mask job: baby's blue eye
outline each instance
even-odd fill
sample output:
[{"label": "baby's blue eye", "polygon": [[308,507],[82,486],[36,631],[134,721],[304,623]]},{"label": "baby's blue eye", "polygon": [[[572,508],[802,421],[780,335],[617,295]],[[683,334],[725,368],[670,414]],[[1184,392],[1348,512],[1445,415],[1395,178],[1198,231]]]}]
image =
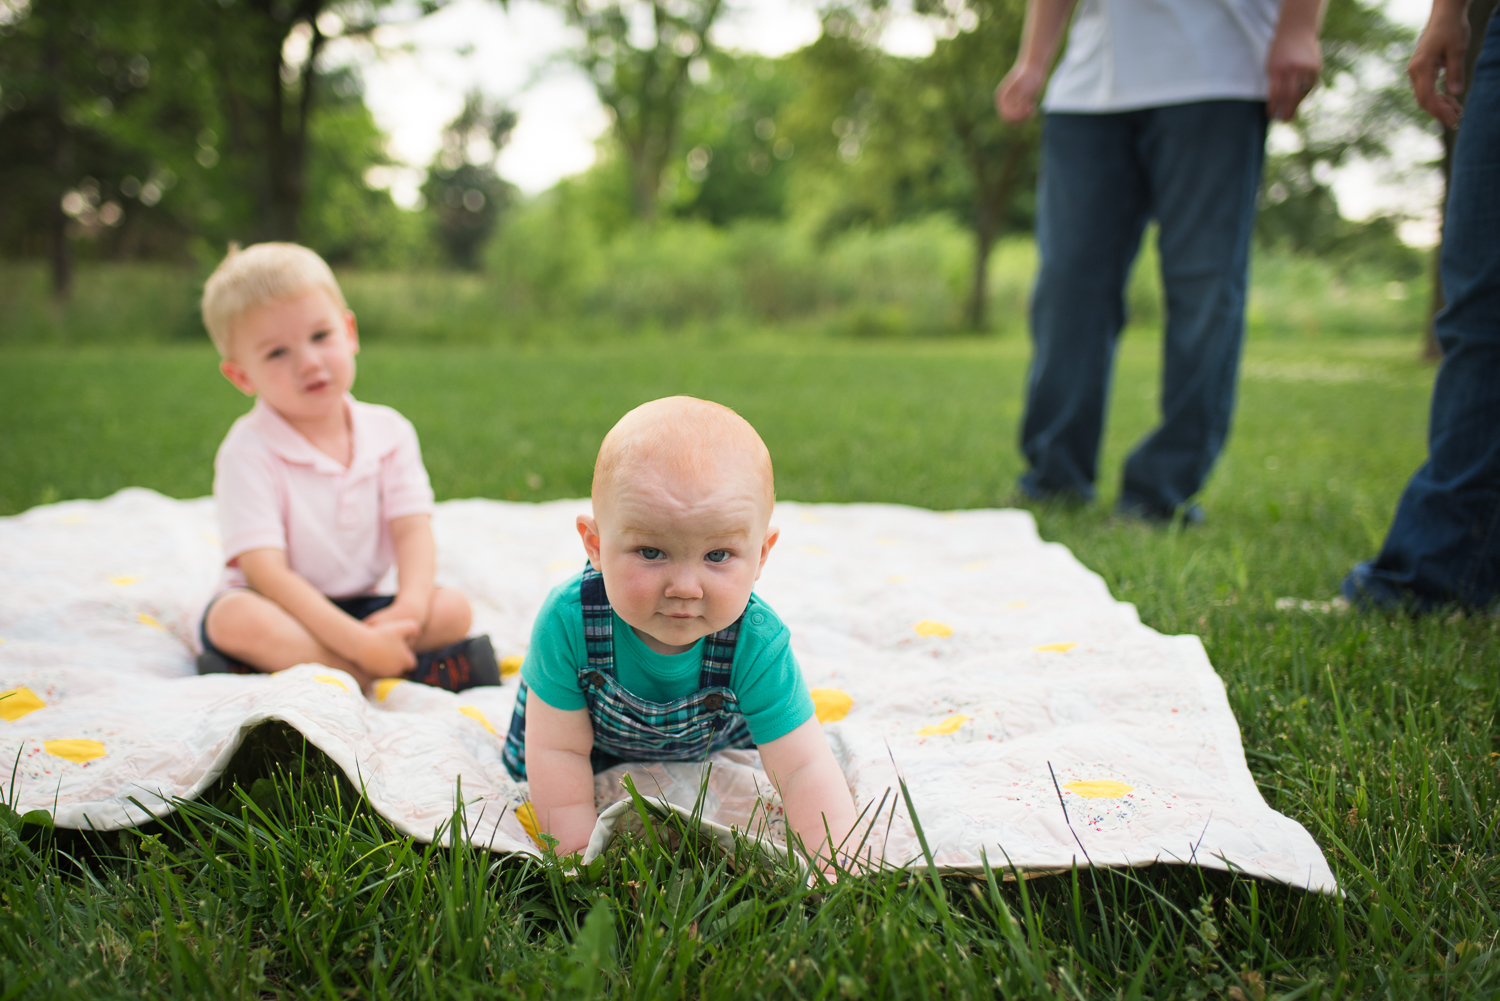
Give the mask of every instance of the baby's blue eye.
[{"label": "baby's blue eye", "polygon": [[649,561],[657,560],[663,556],[662,550],[650,547],[644,547],[637,551],[643,558]]},{"label": "baby's blue eye", "polygon": [[730,558],[730,552],[720,549],[709,552],[705,557],[708,562],[717,564],[725,561]]}]

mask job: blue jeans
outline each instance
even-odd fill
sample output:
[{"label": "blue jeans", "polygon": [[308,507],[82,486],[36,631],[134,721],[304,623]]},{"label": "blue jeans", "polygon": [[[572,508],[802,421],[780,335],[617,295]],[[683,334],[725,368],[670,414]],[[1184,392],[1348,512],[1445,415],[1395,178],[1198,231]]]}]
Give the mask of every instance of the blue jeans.
[{"label": "blue jeans", "polygon": [[1500,598],[1500,18],[1492,19],[1474,73],[1454,151],[1440,265],[1447,306],[1436,318],[1436,333],[1444,355],[1434,386],[1430,415],[1428,459],[1409,481],[1378,559],[1359,566],[1344,579],[1343,591],[1352,602],[1425,611],[1448,603],[1487,609]]},{"label": "blue jeans", "polygon": [[1115,346],[1126,317],[1126,283],[1147,223],[1155,217],[1166,302],[1165,350],[1160,423],[1135,449],[1126,463],[1120,506],[1149,515],[1168,517],[1200,489],[1224,444],[1230,427],[1243,334],[1249,251],[1264,153],[1265,103],[1225,99],[1110,114],[1048,114],[1044,119],[1037,224],[1040,266],[1030,310],[1034,351],[1020,444],[1029,466],[1019,485],[1030,496],[1092,499]]}]

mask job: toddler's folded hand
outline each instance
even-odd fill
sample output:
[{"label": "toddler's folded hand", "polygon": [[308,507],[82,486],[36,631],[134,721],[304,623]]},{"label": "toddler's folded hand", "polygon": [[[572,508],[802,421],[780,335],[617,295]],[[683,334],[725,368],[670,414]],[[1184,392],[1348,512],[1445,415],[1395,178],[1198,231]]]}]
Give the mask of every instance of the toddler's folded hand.
[{"label": "toddler's folded hand", "polygon": [[409,644],[420,632],[420,625],[412,619],[396,619],[365,625],[367,634],[357,665],[376,677],[396,677],[409,671],[416,665],[416,657]]}]

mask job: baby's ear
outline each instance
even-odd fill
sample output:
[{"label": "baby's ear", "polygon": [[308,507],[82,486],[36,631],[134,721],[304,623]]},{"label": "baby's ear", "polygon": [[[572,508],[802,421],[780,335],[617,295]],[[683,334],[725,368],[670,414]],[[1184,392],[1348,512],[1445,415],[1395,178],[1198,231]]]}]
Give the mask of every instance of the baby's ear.
[{"label": "baby's ear", "polygon": [[757,581],[771,550],[779,539],[779,530],[778,526],[770,525],[766,531],[766,535],[761,547],[756,575]]},{"label": "baby's ear", "polygon": [[576,528],[579,533],[590,561],[596,571],[602,572],[600,565],[600,541],[596,519],[590,515],[579,515],[576,520]]}]

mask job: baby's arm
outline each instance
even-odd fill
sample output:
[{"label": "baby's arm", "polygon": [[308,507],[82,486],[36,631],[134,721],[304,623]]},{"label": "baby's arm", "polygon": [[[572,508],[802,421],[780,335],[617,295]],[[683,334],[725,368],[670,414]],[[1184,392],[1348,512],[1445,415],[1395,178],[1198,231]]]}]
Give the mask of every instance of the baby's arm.
[{"label": "baby's arm", "polygon": [[803,842],[805,848],[823,860],[832,859],[835,848],[841,855],[854,851],[855,845],[845,843],[854,827],[856,816],[853,801],[844,777],[835,760],[817,718],[811,717],[791,732],[759,746],[762,763],[773,784],[779,789],[790,828]]},{"label": "baby's arm", "polygon": [[590,757],[593,741],[592,727],[587,709],[563,710],[547,705],[533,690],[529,693],[526,706],[526,766],[533,806],[540,829],[558,839],[557,854],[562,857],[584,849],[588,843],[597,819],[594,807],[594,784]]},{"label": "baby's arm", "polygon": [[418,623],[409,619],[392,619],[373,626],[358,621],[335,606],[308,581],[289,567],[283,549],[262,548],[238,554],[237,562],[251,588],[277,604],[300,623],[316,639],[331,651],[377,677],[397,676],[415,666],[415,658],[408,643],[419,631]]}]

